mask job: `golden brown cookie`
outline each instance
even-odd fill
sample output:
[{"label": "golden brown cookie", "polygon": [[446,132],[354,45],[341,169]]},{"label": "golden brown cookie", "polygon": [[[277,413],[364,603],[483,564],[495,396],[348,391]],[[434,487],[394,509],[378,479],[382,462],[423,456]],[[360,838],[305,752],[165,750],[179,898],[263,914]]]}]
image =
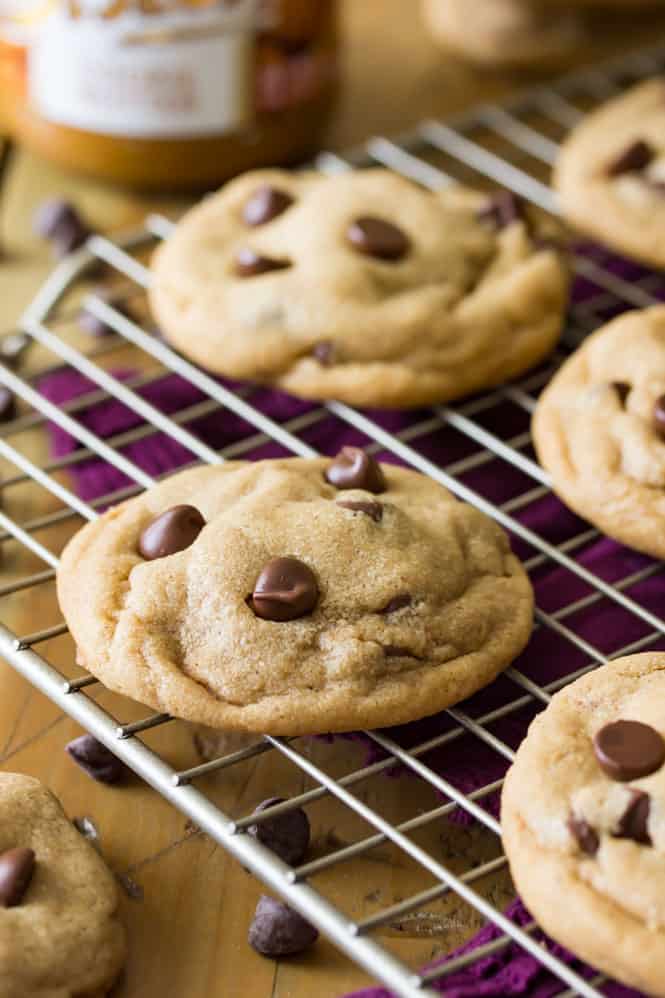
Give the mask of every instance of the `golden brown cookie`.
[{"label": "golden brown cookie", "polygon": [[610,536],[627,545],[660,558],[665,557],[665,409],[665,305],[626,313],[591,335],[562,366],[539,399],[533,422],[533,438],[540,462],[551,475],[554,491],[574,510]]},{"label": "golden brown cookie", "polygon": [[505,781],[501,812],[503,840],[515,884],[527,907],[548,934],[604,973],[652,995],[665,996],[662,968],[665,957],[665,747],[665,653],[657,652],[620,658],[576,681],[554,696],[546,710],[534,720]]},{"label": "golden brown cookie", "polygon": [[0,773],[0,995],[7,998],[103,998],[116,979],[125,960],[125,933],[118,917],[118,892],[116,883],[100,856],[68,820],[54,796],[34,778],[12,773]]},{"label": "golden brown cookie", "polygon": [[441,710],[490,682],[524,648],[532,627],[533,596],[528,577],[510,549],[506,535],[494,522],[419,473],[379,464],[351,447],[335,459],[296,459],[227,464],[184,471],[112,510],[82,529],[65,548],[58,573],[58,597],[83,663],[109,687],[179,717],[221,729],[295,735],[399,724]]},{"label": "golden brown cookie", "polygon": [[519,212],[499,213],[486,195],[456,187],[432,193],[386,170],[365,170],[332,177],[264,170],[242,176],[189,212],[154,256],[150,298],[154,315],[166,338],[185,354],[213,372],[274,385],[308,399],[336,398],[351,404],[404,408],[456,398],[519,374],[546,356],[559,338],[568,289],[567,270],[554,249],[543,246]]}]

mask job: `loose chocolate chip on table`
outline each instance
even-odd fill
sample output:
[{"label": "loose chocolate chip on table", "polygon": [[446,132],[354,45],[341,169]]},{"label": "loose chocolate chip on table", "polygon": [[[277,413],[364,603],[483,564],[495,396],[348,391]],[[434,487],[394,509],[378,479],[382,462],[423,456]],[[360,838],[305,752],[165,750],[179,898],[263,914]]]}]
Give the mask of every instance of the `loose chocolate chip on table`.
[{"label": "loose chocolate chip on table", "polygon": [[248,934],[248,942],[259,953],[268,957],[278,957],[292,955],[302,952],[314,943],[318,937],[318,931],[296,912],[283,903],[266,895],[261,895]]},{"label": "loose chocolate chip on table", "polygon": [[[115,334],[115,330],[104,320],[83,306],[79,314],[78,322],[79,326],[82,330],[90,335],[97,337],[102,337]],[[104,301],[112,305],[113,308],[122,315],[126,316],[127,312],[124,306],[118,301],[113,301],[112,294],[108,288],[103,287],[94,289],[93,294]]]},{"label": "loose chocolate chip on table", "polygon": [[337,505],[353,512],[361,512],[367,515],[377,523],[381,521],[383,514],[383,507],[380,503],[373,501],[338,500]]},{"label": "loose chocolate chip on table", "polygon": [[339,490],[356,489],[377,493],[383,492],[386,488],[386,482],[380,465],[360,448],[350,447],[344,447],[336,457],[325,473],[325,479]]},{"label": "loose chocolate chip on table", "polygon": [[405,256],[410,247],[410,241],[404,232],[396,226],[380,218],[369,216],[364,216],[356,219],[352,222],[347,231],[347,239],[354,248],[367,255],[389,261],[396,261]]},{"label": "loose chocolate chip on table", "polygon": [[10,389],[3,385],[0,385],[0,422],[6,422],[12,420],[16,415],[16,399]]},{"label": "loose chocolate chip on table", "polygon": [[276,271],[289,268],[291,264],[290,260],[272,258],[261,255],[249,248],[245,247],[240,249],[237,253],[235,259],[235,269],[238,276],[245,277],[258,276],[272,271]]},{"label": "loose chocolate chip on table", "polygon": [[650,809],[650,796],[642,791],[633,790],[631,799],[619,821],[615,837],[620,838],[630,839],[640,844],[651,845],[652,841],[648,831],[648,821]]},{"label": "loose chocolate chip on table", "polygon": [[[304,810],[300,807],[248,827],[248,833],[272,851],[286,863],[295,867],[304,860],[310,841],[310,823]],[[283,803],[284,798],[274,797],[264,801],[256,807],[255,813],[259,813],[275,805]]]},{"label": "loose chocolate chip on table", "polygon": [[612,779],[619,782],[626,782],[646,776],[658,770],[665,761],[665,741],[659,733],[649,725],[629,720],[620,720],[606,725],[597,732],[593,740],[595,755],[603,771]]},{"label": "loose chocolate chip on table", "polygon": [[335,349],[334,344],[330,341],[322,341],[315,345],[311,353],[322,366],[330,366],[334,363],[335,353]]},{"label": "loose chocolate chip on table", "polygon": [[577,818],[571,815],[568,822],[568,827],[571,833],[577,842],[581,850],[587,854],[593,856],[596,854],[599,847],[599,839],[597,834],[593,828],[583,819]]},{"label": "loose chocolate chip on table", "polygon": [[72,203],[64,199],[54,198],[43,203],[37,211],[34,220],[34,227],[36,234],[51,242],[58,257],[62,257],[82,246],[92,232]]},{"label": "loose chocolate chip on table", "polygon": [[514,222],[524,219],[524,205],[520,198],[510,190],[498,190],[490,195],[485,205],[478,214],[479,218],[493,223],[497,229],[503,229]]},{"label": "loose chocolate chip on table", "polygon": [[383,614],[390,614],[411,605],[412,599],[409,594],[404,593],[393,597],[379,612]]},{"label": "loose chocolate chip on table", "polygon": [[631,384],[624,382],[613,382],[611,386],[617,394],[622,405],[625,405],[626,400],[632,388]]},{"label": "loose chocolate chip on table", "polygon": [[258,617],[269,621],[284,622],[293,620],[312,612],[318,600],[319,592],[316,576],[307,565],[293,557],[278,557],[265,564],[256,582],[250,601],[250,606]]},{"label": "loose chocolate chip on table", "polygon": [[35,854],[32,849],[20,847],[6,851],[0,855],[0,905],[6,908],[18,906],[22,901],[34,873],[35,861]]},{"label": "loose chocolate chip on table", "polygon": [[654,157],[654,151],[650,144],[643,140],[639,139],[630,144],[607,168],[607,174],[610,178],[631,172],[640,172],[648,166]]},{"label": "loose chocolate chip on table", "polygon": [[153,560],[173,554],[185,549],[194,542],[205,525],[205,521],[199,510],[190,505],[177,505],[167,510],[150,523],[141,534],[139,541],[139,552],[147,560]]},{"label": "loose chocolate chip on table", "polygon": [[11,368],[15,368],[24,354],[33,342],[32,338],[25,332],[20,331],[13,333],[9,333],[0,340],[0,361]]},{"label": "loose chocolate chip on table", "polygon": [[288,193],[268,185],[264,185],[256,190],[244,205],[243,217],[246,224],[253,227],[263,225],[277,217],[289,208],[294,200]]},{"label": "loose chocolate chip on table", "polygon": [[656,430],[661,436],[665,437],[665,395],[658,397],[654,407],[654,422]]},{"label": "loose chocolate chip on table", "polygon": [[66,750],[72,759],[90,776],[99,783],[114,784],[120,781],[128,771],[124,763],[92,735],[85,734],[66,744]]}]

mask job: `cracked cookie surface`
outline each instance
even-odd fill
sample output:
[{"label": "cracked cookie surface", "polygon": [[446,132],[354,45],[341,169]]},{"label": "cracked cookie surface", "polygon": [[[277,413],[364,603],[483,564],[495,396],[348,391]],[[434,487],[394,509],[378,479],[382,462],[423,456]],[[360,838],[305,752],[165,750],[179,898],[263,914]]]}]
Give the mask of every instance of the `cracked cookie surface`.
[{"label": "cracked cookie surface", "polygon": [[4,998],[104,998],[117,977],[125,959],[125,933],[118,917],[118,888],[104,861],[67,818],[55,797],[38,780],[20,774],[0,773],[0,995]]},{"label": "cracked cookie surface", "polygon": [[661,268],[665,266],[665,157],[665,79],[657,78],[640,83],[585,117],[564,142],[554,172],[554,185],[560,196],[563,213],[570,223],[617,251]]},{"label": "cracked cookie surface", "polygon": [[665,557],[665,537],[661,529],[665,516],[665,305],[624,314],[590,336],[562,366],[539,399],[533,423],[533,437],[539,460],[552,477],[553,489],[572,509],[612,537],[629,546],[661,558]]},{"label": "cracked cookie surface", "polygon": [[622,658],[590,673],[555,695],[546,710],[534,720],[505,781],[502,802],[503,840],[516,886],[530,911],[548,933],[592,965],[626,983],[658,996],[665,995],[662,972],[665,955],[665,765],[665,726],[662,706],[665,699],[665,653],[649,653]]},{"label": "cracked cookie surface", "polygon": [[[228,464],[185,471],[108,512],[81,530],[64,551],[57,578],[59,600],[84,664],[109,687],[185,719],[228,730],[292,734],[319,733],[398,724],[441,710],[488,683],[515,658],[529,639],[534,601],[529,580],[502,530],[484,514],[454,499],[444,488],[418,473],[378,464],[352,448],[336,459],[294,459]],[[155,520],[170,524],[164,549],[155,544]],[[191,508],[201,513],[206,525],[197,530]],[[182,512],[164,517],[175,506]]]},{"label": "cracked cookie surface", "polygon": [[315,399],[336,398],[351,404],[404,408],[456,398],[513,377],[535,364],[551,350],[559,337],[568,288],[567,268],[553,248],[541,245],[520,216],[497,222],[486,195],[455,187],[431,193],[386,170],[362,170],[330,177],[263,170],[239,177],[188,213],[153,257],[150,297],[152,310],[167,339],[184,354],[216,373],[275,385],[295,395]]}]

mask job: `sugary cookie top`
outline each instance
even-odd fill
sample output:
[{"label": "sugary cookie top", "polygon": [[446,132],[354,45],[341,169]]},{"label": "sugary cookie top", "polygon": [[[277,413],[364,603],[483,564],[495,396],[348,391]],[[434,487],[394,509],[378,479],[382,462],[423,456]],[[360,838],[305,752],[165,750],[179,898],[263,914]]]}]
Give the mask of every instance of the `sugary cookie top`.
[{"label": "sugary cookie top", "polygon": [[0,772],[0,990],[3,998],[41,998],[57,994],[63,998],[106,993],[121,968],[125,953],[125,934],[117,916],[118,893],[115,881],[99,855],[68,820],[54,796],[35,779],[17,774]]},{"label": "sugary cookie top", "polygon": [[665,79],[656,78],[638,84],[585,117],[564,143],[554,174],[554,182],[561,195],[563,212],[575,224],[629,255],[660,265],[664,264],[663,233],[665,226]]},{"label": "sugary cookie top", "polygon": [[[168,340],[204,366],[230,376],[274,383],[304,397],[337,397],[358,404],[415,405],[427,400],[443,400],[510,375],[550,349],[558,335],[567,291],[566,272],[555,251],[539,242],[514,198],[508,212],[487,196],[456,186],[432,193],[386,170],[362,170],[329,177],[264,170],[239,177],[189,212],[155,254],[150,295],[153,311]],[[512,199],[504,192],[503,207]]]},{"label": "sugary cookie top", "polygon": [[662,706],[665,701],[665,653],[652,653],[622,658],[583,677],[556,695],[546,710],[532,723],[527,738],[520,747],[509,780],[509,809],[517,810],[541,848],[556,850],[565,855],[583,881],[652,928],[665,928],[665,717]]},{"label": "sugary cookie top", "polygon": [[179,474],[87,525],[65,549],[58,576],[59,599],[85,664],[109,686],[155,707],[211,726],[276,733],[310,733],[398,723],[439,710],[488,682],[523,648],[532,626],[532,588],[501,529],[478,511],[457,501],[432,480],[404,469],[378,464],[353,448],[334,459],[293,459],[200,468]]},{"label": "sugary cookie top", "polygon": [[552,474],[555,489],[573,507],[614,537],[647,552],[665,555],[665,546],[658,528],[665,518],[665,305],[624,314],[591,336],[562,366],[540,398],[534,422],[534,437],[540,461]]}]

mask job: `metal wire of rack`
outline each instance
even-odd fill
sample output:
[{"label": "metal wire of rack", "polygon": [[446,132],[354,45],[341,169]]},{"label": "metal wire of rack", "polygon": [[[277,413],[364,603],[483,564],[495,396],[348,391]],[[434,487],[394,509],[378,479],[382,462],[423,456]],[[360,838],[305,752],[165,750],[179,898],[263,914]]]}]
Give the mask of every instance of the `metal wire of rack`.
[{"label": "metal wire of rack", "polygon": [[[194,462],[218,463],[228,457],[251,456],[270,440],[289,454],[314,455],[307,431],[330,420],[356,430],[370,451],[385,453],[428,475],[502,524],[524,549],[527,568],[533,574],[555,565],[585,591],[555,609],[538,606],[536,623],[575,651],[576,671],[544,686],[528,676],[528,666],[506,672],[514,691],[499,708],[478,716],[462,704],[446,712],[453,726],[407,750],[386,731],[364,733],[385,757],[335,779],[310,760],[295,740],[266,736],[259,743],[185,770],[175,770],[138,736],[173,719],[158,713],[124,725],[94,700],[98,680],[87,673],[68,679],[35,649],[67,630],[61,620],[20,636],[0,624],[0,653],[21,674],[116,753],[148,783],[320,929],[351,958],[403,998],[435,993],[431,986],[472,961],[516,942],[561,981],[561,995],[599,996],[606,981],[601,975],[588,980],[534,939],[535,923],[517,926],[475,889],[476,882],[506,865],[503,854],[457,873],[409,835],[459,807],[497,837],[501,826],[481,803],[502,786],[500,778],[465,795],[423,761],[429,752],[465,734],[479,740],[508,765],[515,754],[491,729],[494,721],[517,714],[524,706],[546,706],[554,690],[612,657],[657,646],[665,635],[665,621],[640,599],[635,587],[662,571],[661,564],[644,559],[627,574],[608,583],[578,557],[599,535],[579,520],[566,538],[552,541],[519,520],[522,510],[550,495],[548,477],[531,456],[528,422],[540,390],[570,347],[605,318],[628,307],[645,307],[665,298],[665,279],[636,266],[628,280],[607,251],[586,246],[574,255],[574,270],[588,290],[573,308],[561,350],[544,367],[514,383],[456,406],[439,406],[414,416],[394,435],[376,417],[336,402],[312,406],[282,423],[261,409],[254,387],[226,387],[181,357],[124,311],[120,300],[88,296],[85,307],[114,330],[116,335],[84,353],[54,331],[66,294],[96,261],[102,261],[138,295],[147,288],[149,273],[140,259],[140,250],[169,234],[171,221],[152,215],[141,230],[115,241],[99,236],[58,266],[23,316],[21,327],[54,358],[47,370],[68,366],[88,378],[95,388],[74,401],[58,407],[41,394],[35,382],[0,364],[0,378],[30,409],[1,429],[0,455],[17,469],[3,487],[34,482],[60,504],[56,511],[20,523],[0,510],[0,537],[29,549],[46,567],[0,586],[0,597],[53,583],[59,557],[38,536],[50,527],[70,520],[73,528],[98,516],[98,509],[151,486],[154,480],[119,448],[161,432],[182,444]],[[665,47],[657,47],[531,90],[500,106],[485,104],[451,123],[426,121],[399,139],[373,138],[346,156],[322,154],[317,165],[328,172],[380,163],[430,188],[459,180],[505,186],[551,214],[557,214],[557,200],[546,181],[562,135],[590,108],[636,80],[664,70]],[[277,753],[309,778],[314,787],[264,811],[259,821],[330,794],[367,823],[372,833],[293,870],[245,832],[255,815],[232,820],[196,785],[199,778],[265,752]],[[499,937],[479,949],[422,972],[406,966],[373,937],[377,929],[451,892],[500,929]],[[387,841],[431,875],[432,885],[361,920],[353,920],[311,883],[317,873],[337,867]],[[438,791],[445,802],[394,826],[353,792],[358,784],[399,764]],[[57,473],[93,456],[126,474],[131,485],[89,502],[80,499]],[[580,613],[604,605],[640,626],[640,635],[623,647],[600,649],[576,625]],[[24,430],[49,422],[70,433],[81,445],[73,454],[38,465],[11,442]],[[110,397],[119,400],[142,419],[137,427],[103,440],[76,419],[81,410]],[[167,416],[137,391],[172,372],[199,388],[204,400]],[[247,430],[218,452],[189,428],[200,416],[227,412],[240,418]],[[469,475],[493,461],[497,471],[520,472],[521,487],[501,502],[469,485]],[[157,366],[124,381],[97,363],[130,342]],[[421,444],[430,434],[446,429],[465,442],[467,453],[454,461],[440,462]],[[505,438],[493,432],[491,416],[498,406],[512,409],[520,428]]]}]

